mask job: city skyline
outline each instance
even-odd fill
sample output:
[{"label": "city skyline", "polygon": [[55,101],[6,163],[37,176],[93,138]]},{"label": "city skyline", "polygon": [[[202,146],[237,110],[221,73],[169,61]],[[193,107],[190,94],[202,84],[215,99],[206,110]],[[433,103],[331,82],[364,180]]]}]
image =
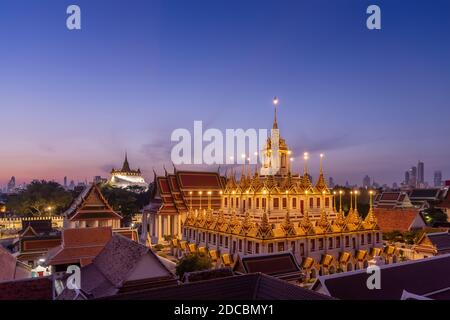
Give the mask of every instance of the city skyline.
[{"label": "city skyline", "polygon": [[[332,176],[336,184],[360,184],[365,174],[382,184],[401,183],[405,169],[416,164],[419,159],[425,163],[425,181],[432,185],[434,171],[442,171],[443,181],[449,174],[450,143],[443,140],[447,129],[439,122],[450,115],[448,106],[450,81],[449,44],[445,41],[450,25],[445,13],[450,5],[443,0],[431,4],[421,1],[410,4],[406,13],[403,5],[380,1],[383,12],[383,29],[374,33],[365,29],[367,3],[316,1],[287,1],[261,4],[256,12],[251,3],[227,5],[221,2],[169,3],[161,1],[136,1],[131,7],[115,1],[99,2],[78,1],[83,13],[83,29],[76,34],[65,29],[65,5],[52,0],[43,5],[31,2],[4,1],[0,13],[0,36],[8,39],[9,50],[1,52],[0,103],[5,121],[0,128],[4,152],[0,173],[0,185],[5,185],[13,175],[19,184],[35,179],[84,181],[98,175],[107,176],[112,168],[119,166],[127,150],[132,165],[141,168],[146,179],[151,181],[153,168],[163,175],[163,164],[170,170],[170,133],[177,128],[192,128],[193,120],[202,120],[211,128],[270,128],[273,109],[270,101],[274,95],[280,96],[279,121],[281,134],[291,142],[295,157],[294,170],[300,172],[303,164],[300,156],[305,150],[311,153],[309,165],[312,176],[317,177],[319,169],[319,154],[323,152],[327,177]],[[431,109],[428,117],[416,117],[419,112],[427,112]],[[416,29],[411,27],[412,21],[420,21]],[[107,3],[108,15],[102,12]]]}]

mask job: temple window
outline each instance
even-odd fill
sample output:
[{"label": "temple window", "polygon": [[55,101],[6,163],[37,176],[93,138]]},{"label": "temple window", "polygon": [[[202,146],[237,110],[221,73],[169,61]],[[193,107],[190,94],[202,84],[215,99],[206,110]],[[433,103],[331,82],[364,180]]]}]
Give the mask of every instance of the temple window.
[{"label": "temple window", "polygon": [[251,209],[252,207],[252,199],[248,199],[248,208]]},{"label": "temple window", "polygon": [[364,245],[365,243],[365,237],[363,233],[361,236],[361,244]]},{"label": "temple window", "polygon": [[284,198],[282,200],[282,207],[284,210],[287,206],[287,200],[288,199]]},{"label": "temple window", "polygon": [[[211,240],[211,235],[212,234],[208,233],[208,242],[212,241]],[[205,233],[202,234],[203,242],[205,242]]]},{"label": "temple window", "polygon": [[350,243],[349,242],[349,236],[345,236],[345,246],[348,247],[349,247]]},{"label": "temple window", "polygon": [[213,237],[213,243],[215,246],[216,243],[216,239],[217,241],[216,236],[216,234],[214,234]]},{"label": "temple window", "polygon": [[328,238],[328,248],[331,249],[333,248],[333,238]]},{"label": "temple window", "polygon": [[228,205],[228,198],[224,198],[224,206],[227,207]]},{"label": "temple window", "polygon": [[221,234],[219,237],[219,245],[222,246],[223,244],[223,237]]},{"label": "temple window", "polygon": [[228,237],[225,237],[225,248],[228,248]]},{"label": "temple window", "polygon": [[263,197],[262,202],[262,208],[265,209],[266,209],[267,203],[265,202],[267,202],[265,197],[264,199]]},{"label": "temple window", "polygon": [[255,243],[255,253],[257,254],[261,253],[259,251],[259,243]]},{"label": "temple window", "polygon": [[279,209],[279,198],[273,198],[273,207]]},{"label": "temple window", "polygon": [[234,207],[234,198],[231,198],[231,206]]},{"label": "temple window", "polygon": [[292,208],[295,209],[297,208],[297,198],[293,197],[295,198],[292,198]]},{"label": "temple window", "polygon": [[260,207],[260,199],[258,198],[256,198],[256,208],[259,209]]},{"label": "temple window", "polygon": [[242,252],[242,239],[239,239],[238,246],[239,251]]},{"label": "temple window", "polygon": [[247,253],[251,254],[252,252],[252,241],[248,241],[247,244]]},{"label": "temple window", "polygon": [[310,200],[309,203],[310,208],[313,208],[314,204],[314,199],[312,198],[308,199]]},{"label": "temple window", "polygon": [[372,242],[372,234],[368,233],[370,234],[367,234],[367,238],[368,244],[371,244]]},{"label": "temple window", "polygon": [[336,237],[336,247],[339,248],[341,247],[340,241],[340,237]]},{"label": "temple window", "polygon": [[304,256],[305,252],[304,251],[304,243],[301,243],[300,246],[300,255],[303,256]]},{"label": "temple window", "polygon": [[236,208],[239,208],[239,198],[236,198]]},{"label": "temple window", "polygon": [[300,210],[303,215],[304,212],[304,200],[301,200],[300,203]]},{"label": "temple window", "polygon": [[268,246],[268,253],[273,253],[274,248],[273,247],[273,243],[269,243]]},{"label": "temple window", "polygon": [[323,238],[319,238],[319,250],[323,250],[324,248],[324,239]]},{"label": "temple window", "polygon": [[320,208],[321,204],[320,198],[317,198],[316,200],[316,204],[317,208]]},{"label": "temple window", "polygon": [[294,254],[295,252],[296,246],[295,245],[295,241],[292,241],[291,244],[291,249]]},{"label": "temple window", "polygon": [[379,243],[380,239],[379,233],[376,233],[376,242]]},{"label": "temple window", "polygon": [[325,207],[328,208],[329,208],[330,201],[329,197],[326,197],[325,200]]},{"label": "temple window", "polygon": [[278,242],[278,252],[281,252],[285,250],[284,246],[284,242]]},{"label": "temple window", "polygon": [[315,239],[311,239],[311,251],[315,251]]}]

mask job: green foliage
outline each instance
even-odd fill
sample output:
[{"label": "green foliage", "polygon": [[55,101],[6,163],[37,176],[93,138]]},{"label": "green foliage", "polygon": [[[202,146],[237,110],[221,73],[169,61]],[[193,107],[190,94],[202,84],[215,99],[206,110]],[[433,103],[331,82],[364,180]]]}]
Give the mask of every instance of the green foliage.
[{"label": "green foliage", "polygon": [[404,232],[401,232],[397,230],[395,230],[391,232],[384,232],[383,235],[383,239],[390,242],[399,242],[407,244],[415,244],[423,233],[423,230],[416,230]]},{"label": "green foliage", "polygon": [[120,188],[116,188],[105,184],[100,188],[103,194],[107,200],[114,210],[120,212],[123,217],[130,217],[134,214],[140,212],[143,207],[149,202],[149,198],[148,192],[142,192],[143,189],[139,187],[131,187],[124,189]]},{"label": "green foliage", "polygon": [[198,253],[189,254],[180,259],[176,267],[176,274],[181,278],[187,272],[207,270],[212,268],[212,261],[207,255]]},{"label": "green foliage", "polygon": [[435,223],[440,222],[447,222],[447,216],[441,209],[433,208],[428,208],[430,209],[425,209],[422,213],[427,224],[432,225]]},{"label": "green foliage", "polygon": [[69,206],[73,199],[72,194],[64,189],[60,184],[50,181],[48,182],[44,180],[40,181],[35,180],[29,185],[25,190],[16,195],[9,198],[7,202],[7,207],[15,214],[29,215],[38,216],[58,214],[63,212]]}]

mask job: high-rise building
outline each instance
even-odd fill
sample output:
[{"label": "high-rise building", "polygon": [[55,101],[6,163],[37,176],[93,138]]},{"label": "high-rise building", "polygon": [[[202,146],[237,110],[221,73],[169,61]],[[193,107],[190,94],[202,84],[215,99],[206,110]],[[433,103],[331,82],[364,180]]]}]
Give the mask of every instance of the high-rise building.
[{"label": "high-rise building", "polygon": [[434,185],[435,187],[439,187],[442,186],[442,172],[440,170],[436,170],[434,173]]},{"label": "high-rise building", "polygon": [[63,181],[63,185],[66,190],[67,188],[67,176],[65,176]]},{"label": "high-rise building", "polygon": [[409,169],[409,185],[413,187],[416,187],[417,183],[417,167],[414,166]]},{"label": "high-rise building", "polygon": [[333,177],[329,177],[329,186],[331,189],[335,187],[335,185]]},{"label": "high-rise building", "polygon": [[16,180],[15,176],[12,176],[10,180],[7,185],[7,192],[13,192],[16,186]]},{"label": "high-rise building", "polygon": [[371,180],[369,176],[367,174],[363,179],[362,186],[365,188],[369,188],[371,185]]},{"label": "high-rise building", "polygon": [[405,174],[404,184],[407,185],[411,184],[410,183],[410,175],[409,171],[406,171]]},{"label": "high-rise building", "polygon": [[425,183],[424,174],[424,163],[419,160],[417,168],[417,184],[423,184]]}]

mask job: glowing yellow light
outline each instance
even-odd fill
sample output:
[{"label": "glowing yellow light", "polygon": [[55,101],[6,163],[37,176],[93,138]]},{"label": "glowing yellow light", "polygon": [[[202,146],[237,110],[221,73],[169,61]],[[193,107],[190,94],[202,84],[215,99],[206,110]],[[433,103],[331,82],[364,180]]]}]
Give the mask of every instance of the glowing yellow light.
[{"label": "glowing yellow light", "polygon": [[223,191],[220,191],[219,194],[222,195],[223,193]]},{"label": "glowing yellow light", "polygon": [[339,194],[343,194],[343,191],[341,190],[339,190]]},{"label": "glowing yellow light", "polygon": [[268,192],[265,190],[263,190],[263,194],[266,194]]},{"label": "glowing yellow light", "polygon": [[336,191],[333,191],[333,194],[336,195]]},{"label": "glowing yellow light", "polygon": [[290,149],[288,152],[288,156],[289,155],[292,153]]},{"label": "glowing yellow light", "polygon": [[232,191],[232,194],[235,194],[236,192],[237,191]]},{"label": "glowing yellow light", "polygon": [[213,193],[210,191],[209,190],[207,194],[210,195]]},{"label": "glowing yellow light", "polygon": [[326,192],[324,191],[322,191],[322,193],[324,196]]},{"label": "glowing yellow light", "polygon": [[190,191],[189,194],[192,195],[192,191]]},{"label": "glowing yellow light", "polygon": [[308,158],[308,154],[309,156],[308,152],[305,152],[303,155],[305,160],[309,159]]},{"label": "glowing yellow light", "polygon": [[294,158],[291,157],[290,160],[292,163],[294,160]]},{"label": "glowing yellow light", "polygon": [[198,193],[199,195],[203,195],[201,194],[204,192],[200,191]]},{"label": "glowing yellow light", "polygon": [[241,157],[244,158],[247,156],[245,154],[241,154]]},{"label": "glowing yellow light", "polygon": [[276,105],[280,102],[279,101],[277,97],[274,97],[273,100],[273,104]]},{"label": "glowing yellow light", "polygon": [[254,152],[254,155],[257,156],[258,154],[258,152]]}]

